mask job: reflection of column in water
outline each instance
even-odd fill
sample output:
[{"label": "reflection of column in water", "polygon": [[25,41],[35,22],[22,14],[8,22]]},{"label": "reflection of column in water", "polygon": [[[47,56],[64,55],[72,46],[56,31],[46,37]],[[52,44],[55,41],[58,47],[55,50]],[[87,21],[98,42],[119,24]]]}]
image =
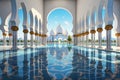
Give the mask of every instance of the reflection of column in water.
[{"label": "reflection of column in water", "polygon": [[86,69],[85,75],[86,77],[84,78],[89,79],[89,61],[88,56],[89,58],[89,52],[87,48],[86,47],[85,55],[86,53],[85,62],[85,71]]},{"label": "reflection of column in water", "polygon": [[46,48],[43,48],[42,51],[42,71],[44,78],[44,80],[51,80],[51,79],[48,73],[47,68],[48,63],[47,60],[47,55],[46,50],[47,52]]},{"label": "reflection of column in water", "polygon": [[7,78],[8,76],[8,62],[6,58],[6,53],[7,52],[3,51],[3,57],[1,65],[0,63],[0,68],[2,72],[2,76],[3,80]]},{"label": "reflection of column in water", "polygon": [[102,51],[98,50],[98,58],[99,60],[97,66],[97,76],[96,74],[97,80],[103,80],[103,76],[102,71],[103,68],[101,58],[102,60]]},{"label": "reflection of column in water", "polygon": [[28,66],[27,53],[27,49],[24,49],[24,55],[23,68],[23,80],[27,80],[28,78]]},{"label": "reflection of column in water", "polygon": [[106,55],[106,66],[105,73],[105,77],[110,79],[112,74],[111,67],[111,53],[109,52],[110,53],[107,52],[105,53],[110,55]]},{"label": "reflection of column in water", "polygon": [[[116,79],[117,80],[117,79],[120,80],[120,63],[118,62],[115,64],[115,70],[114,77],[116,77]],[[116,61],[119,61],[120,61],[120,56],[117,52],[118,55],[116,55]]]},{"label": "reflection of column in water", "polygon": [[35,52],[36,50],[35,55],[35,77],[34,75],[35,80],[37,79],[38,75],[38,55],[39,51],[38,53],[38,48],[35,48]]},{"label": "reflection of column in water", "polygon": [[92,53],[91,51],[91,55],[90,68],[90,78],[91,80],[95,80],[95,73],[96,75],[95,70],[95,66],[96,62],[94,58],[95,58],[95,50],[93,49]]},{"label": "reflection of column in water", "polygon": [[33,80],[34,78],[33,79],[34,75],[34,63],[33,52],[33,48],[29,49],[31,50],[30,59],[30,80]]},{"label": "reflection of column in water", "polygon": [[16,50],[14,51],[10,51],[12,52],[12,56],[13,57],[9,58],[9,64],[12,69],[11,70],[11,77],[15,76],[13,77],[18,76],[18,69],[17,56],[17,51]]},{"label": "reflection of column in water", "polygon": [[[73,58],[72,65],[73,69],[71,74],[70,75],[67,79],[68,80],[79,80],[79,79],[81,76],[80,72],[81,74],[81,69],[82,63],[81,65],[82,59],[81,58],[81,54],[78,54],[78,50],[74,48],[73,51]],[[81,52],[80,50],[79,52]]]},{"label": "reflection of column in water", "polygon": [[44,80],[42,70],[42,52],[40,47],[39,51],[39,55],[38,53],[39,57],[39,65],[38,63],[39,68],[38,72],[39,78],[39,80]]}]

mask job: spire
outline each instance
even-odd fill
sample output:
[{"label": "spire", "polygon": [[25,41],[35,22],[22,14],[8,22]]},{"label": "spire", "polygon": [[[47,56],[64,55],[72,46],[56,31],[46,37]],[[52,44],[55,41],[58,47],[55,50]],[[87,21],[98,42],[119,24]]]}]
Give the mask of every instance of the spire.
[{"label": "spire", "polygon": [[56,33],[59,34],[63,34],[63,30],[60,24],[59,24],[57,28],[56,29]]}]

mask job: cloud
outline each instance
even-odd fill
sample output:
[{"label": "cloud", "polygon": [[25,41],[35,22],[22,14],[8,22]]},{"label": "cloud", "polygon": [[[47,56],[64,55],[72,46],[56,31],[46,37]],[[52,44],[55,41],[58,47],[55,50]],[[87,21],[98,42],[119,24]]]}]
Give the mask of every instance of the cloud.
[{"label": "cloud", "polygon": [[66,24],[64,25],[70,26],[69,22],[67,21],[63,22]]}]

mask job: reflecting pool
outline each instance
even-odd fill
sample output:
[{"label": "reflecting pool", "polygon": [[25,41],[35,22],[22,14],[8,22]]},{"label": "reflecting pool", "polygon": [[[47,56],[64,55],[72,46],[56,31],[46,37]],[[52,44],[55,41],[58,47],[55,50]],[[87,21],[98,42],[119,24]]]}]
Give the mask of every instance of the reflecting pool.
[{"label": "reflecting pool", "polygon": [[49,45],[45,47],[32,48],[24,49],[13,51],[1,51],[0,54],[0,80],[120,80],[120,53],[115,52],[111,52],[94,49],[87,48],[74,46],[66,45],[59,45],[55,44],[53,45]]}]

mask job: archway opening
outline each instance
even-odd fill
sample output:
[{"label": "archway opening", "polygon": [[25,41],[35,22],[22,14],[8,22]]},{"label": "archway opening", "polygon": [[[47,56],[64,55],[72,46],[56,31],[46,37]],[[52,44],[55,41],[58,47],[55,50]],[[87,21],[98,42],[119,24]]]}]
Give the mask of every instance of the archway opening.
[{"label": "archway opening", "polygon": [[24,36],[23,31],[23,24],[22,26],[23,22],[23,9],[21,7],[18,11],[18,16],[20,23],[19,24],[18,37],[18,45],[23,45],[23,41],[24,39],[23,34]]},{"label": "archway opening", "polygon": [[57,8],[53,10],[48,14],[47,19],[47,24],[48,34],[47,32],[48,37],[47,41],[50,42],[57,42],[61,43],[62,42],[66,42],[68,38],[68,36],[71,36],[72,39],[73,32],[72,34],[73,22],[73,17],[71,13],[66,9],[62,8]]}]

